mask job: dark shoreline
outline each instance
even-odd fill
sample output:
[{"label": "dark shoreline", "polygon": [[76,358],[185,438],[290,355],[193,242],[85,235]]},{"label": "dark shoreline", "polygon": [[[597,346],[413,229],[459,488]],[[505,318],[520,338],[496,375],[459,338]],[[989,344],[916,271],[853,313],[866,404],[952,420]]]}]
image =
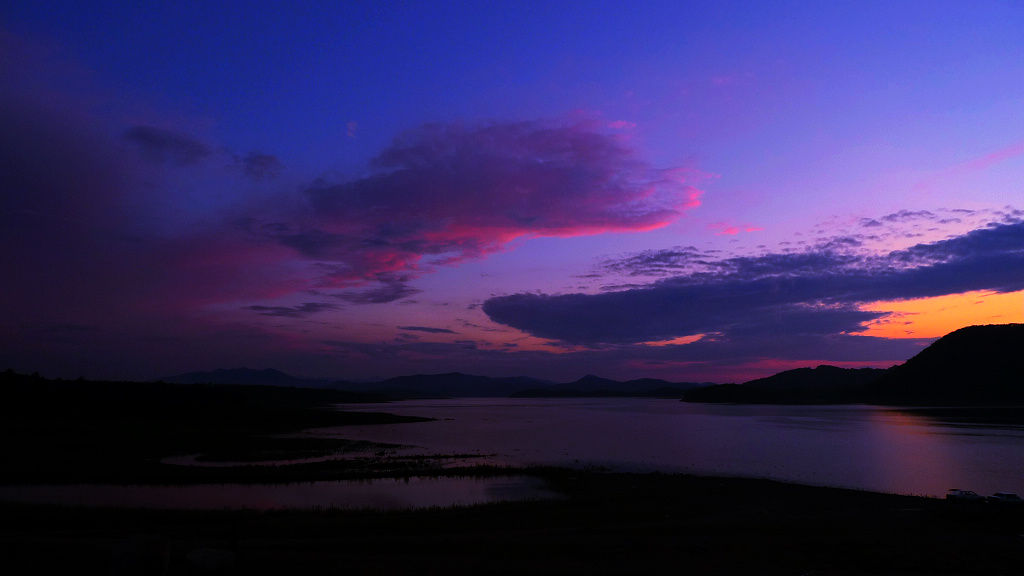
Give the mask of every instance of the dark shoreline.
[{"label": "dark shoreline", "polygon": [[[560,468],[510,468],[473,465],[473,457],[447,454],[424,457],[389,457],[386,445],[293,435],[303,429],[422,420],[386,414],[325,410],[339,395],[271,387],[168,385],[137,388],[125,383],[52,382],[22,379],[5,383],[9,402],[0,407],[0,459],[5,465],[0,484],[162,484],[307,482],[317,480],[438,475],[529,475],[542,477],[567,497],[558,500],[495,503],[468,507],[382,512],[345,510],[202,511],[95,508],[0,503],[0,574],[240,574],[674,574],[1019,574],[1024,563],[1024,510],[958,505],[938,499],[799,485],[767,480],[667,474],[634,474]],[[320,455],[345,455],[343,459],[303,464],[228,467],[172,466],[160,459],[179,454],[204,454],[215,461],[267,462]],[[442,460],[459,462],[457,469],[439,467]]]},{"label": "dark shoreline", "polygon": [[[4,527],[0,541],[0,562],[6,574],[107,574],[125,554],[166,556],[167,571],[137,573],[206,574],[632,574],[1001,574],[1019,572],[1024,560],[1024,510],[999,509],[988,505],[957,505],[940,499],[798,485],[766,480],[659,474],[631,474],[548,468],[521,471],[546,478],[567,496],[560,500],[485,504],[468,507],[385,512],[329,510],[313,511],[177,511],[0,504]],[[231,563],[213,571],[200,569],[192,558],[196,550],[214,550]]]}]

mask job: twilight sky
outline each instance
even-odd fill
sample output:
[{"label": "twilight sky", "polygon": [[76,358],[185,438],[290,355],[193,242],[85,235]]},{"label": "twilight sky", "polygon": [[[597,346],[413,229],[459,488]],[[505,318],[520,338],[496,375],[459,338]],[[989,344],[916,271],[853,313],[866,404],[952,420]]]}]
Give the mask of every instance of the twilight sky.
[{"label": "twilight sky", "polygon": [[0,367],[50,376],[148,379],[222,367],[277,368],[296,375],[361,379],[453,371],[495,376],[527,375],[567,382],[588,373],[619,379],[658,377],[676,381],[741,381],[804,365],[891,367],[945,333],[970,324],[1022,322],[1024,300],[1024,4],[1016,1],[526,2],[302,2],[283,8],[243,1],[96,3],[8,0],[0,10]]}]

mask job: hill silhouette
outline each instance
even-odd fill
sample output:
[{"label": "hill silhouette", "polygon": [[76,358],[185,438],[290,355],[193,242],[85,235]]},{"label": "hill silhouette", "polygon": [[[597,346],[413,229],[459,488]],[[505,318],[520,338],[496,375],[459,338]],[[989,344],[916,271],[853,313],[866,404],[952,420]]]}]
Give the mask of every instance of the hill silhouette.
[{"label": "hill silhouette", "polygon": [[551,384],[538,379],[526,377],[484,377],[454,372],[441,374],[422,374],[396,377],[373,383],[337,383],[335,387],[346,390],[384,394],[398,398],[465,397],[507,397],[520,390]]},{"label": "hill silhouette", "polygon": [[226,384],[276,386],[310,388],[319,388],[328,387],[333,381],[329,379],[313,379],[296,377],[275,369],[264,369],[260,370],[245,368],[237,368],[233,369],[218,369],[210,371],[197,371],[161,378],[163,382],[182,384]]},{"label": "hill silhouette", "polygon": [[711,385],[685,382],[675,383],[660,379],[647,378],[619,381],[603,378],[593,375],[587,375],[573,382],[519,391],[513,394],[514,397],[542,397],[557,398],[580,397],[640,397],[683,398],[688,391],[698,387]]},{"label": "hill silhouette", "polygon": [[865,387],[879,378],[887,370],[870,368],[848,369],[827,365],[821,365],[815,368],[801,368],[784,371],[768,377],[753,380],[740,384],[725,384],[696,389],[687,393],[684,399],[691,402],[788,404],[856,403],[863,401]]},{"label": "hill silhouette", "polygon": [[944,336],[901,365],[886,369],[846,369],[830,366],[790,370],[741,384],[726,384],[693,390],[684,397],[685,401],[700,402],[790,404],[858,403],[907,406],[947,406],[1024,405],[1024,376],[1021,372],[1019,356],[1024,347],[1024,324],[967,326]]},{"label": "hill silhouette", "polygon": [[373,394],[398,399],[454,397],[628,397],[632,396],[682,398],[687,390],[711,384],[673,383],[665,380],[648,378],[630,380],[624,382],[588,375],[573,382],[561,384],[525,376],[503,377],[486,377],[455,372],[439,374],[421,374],[401,376],[373,382],[357,382],[340,380],[299,378],[275,369],[256,370],[245,368],[237,368],[185,373],[164,378],[160,381],[182,384],[227,384],[276,386],[326,389]]},{"label": "hill silhouette", "polygon": [[144,414],[151,417],[172,415],[176,417],[226,417],[254,407],[277,409],[347,403],[379,402],[387,398],[372,394],[302,387],[220,383],[182,384],[178,383],[88,380],[58,380],[44,378],[38,375],[23,375],[9,369],[0,373],[0,416],[37,416],[41,414],[96,418],[121,417],[134,414]]},{"label": "hill silhouette", "polygon": [[944,336],[903,364],[892,368],[865,389],[865,399],[873,403],[908,405],[963,406],[1024,404],[1024,374],[1021,370],[1020,358],[1024,347],[1024,324],[1005,324],[964,327]]}]

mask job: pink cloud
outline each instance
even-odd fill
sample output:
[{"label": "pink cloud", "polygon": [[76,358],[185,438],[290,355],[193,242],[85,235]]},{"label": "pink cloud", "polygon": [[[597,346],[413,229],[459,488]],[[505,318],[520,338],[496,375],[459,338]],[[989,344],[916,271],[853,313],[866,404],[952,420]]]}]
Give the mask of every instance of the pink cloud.
[{"label": "pink cloud", "polygon": [[980,172],[1000,163],[1024,154],[1024,142],[1019,142],[988,154],[951,166],[923,179],[914,186],[915,190],[922,191],[928,191],[936,184],[942,181],[967,174]]},{"label": "pink cloud", "polygon": [[534,122],[475,125],[426,125],[401,135],[371,163],[369,176],[341,183],[316,182],[304,189],[301,208],[277,222],[273,214],[250,220],[244,228],[251,233],[289,247],[306,259],[335,264],[334,272],[322,280],[337,286],[357,284],[395,273],[420,274],[438,265],[450,265],[507,249],[514,240],[535,237],[569,237],[614,232],[639,232],[665,226],[699,203],[700,191],[691,184],[703,176],[692,169],[654,169],[635,155],[619,138],[593,130],[587,123],[562,125]]},{"label": "pink cloud", "polygon": [[401,135],[372,162],[361,177],[345,181],[317,181],[296,192],[279,183],[283,166],[272,153],[238,153],[189,129],[190,124],[142,115],[126,122],[121,111],[134,109],[131,99],[110,95],[116,106],[81,89],[70,95],[20,80],[48,68],[30,59],[5,63],[7,76],[0,78],[0,146],[9,151],[0,178],[0,242],[4,249],[0,264],[0,350],[22,362],[47,364],[73,375],[100,364],[125,368],[137,357],[136,373],[162,370],[152,359],[172,355],[182,362],[235,358],[297,346],[285,326],[356,305],[406,300],[419,292],[408,281],[433,269],[507,250],[518,239],[650,230],[670,223],[699,203],[701,174],[693,169],[654,168],[636,155],[625,137],[599,121],[558,124],[535,122],[424,126]]},{"label": "pink cloud", "polygon": [[1004,161],[1024,154],[1024,142],[1015,144],[980,157],[960,164],[953,168],[957,173],[982,170]]},{"label": "pink cloud", "polygon": [[714,230],[716,235],[736,235],[741,232],[750,232],[763,231],[764,227],[758,227],[751,224],[734,225],[726,222],[715,222],[707,225],[707,229]]}]

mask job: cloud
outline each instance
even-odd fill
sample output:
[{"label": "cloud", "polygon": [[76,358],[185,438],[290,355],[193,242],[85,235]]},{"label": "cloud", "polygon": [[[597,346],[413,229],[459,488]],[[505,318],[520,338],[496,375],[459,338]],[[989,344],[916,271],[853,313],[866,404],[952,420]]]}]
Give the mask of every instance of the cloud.
[{"label": "cloud", "polygon": [[100,133],[89,117],[80,110],[59,106],[52,106],[33,98],[21,97],[0,90],[0,186],[0,237],[10,234],[11,240],[26,239],[25,234],[47,241],[41,237],[48,236],[54,240],[75,230],[93,226],[96,220],[106,221],[117,215],[119,194],[131,176],[120,161],[117,147]]},{"label": "cloud", "polygon": [[914,189],[920,191],[926,191],[940,183],[963,175],[986,170],[991,167],[1024,154],[1024,142],[1018,142],[1001,149],[966,161],[939,171],[923,179],[914,185]]},{"label": "cloud", "polygon": [[179,132],[148,126],[135,126],[128,129],[124,135],[125,139],[137,147],[144,157],[151,161],[161,163],[171,163],[180,166],[196,165],[212,153],[210,148],[195,138]]},{"label": "cloud", "polygon": [[321,303],[312,302],[294,306],[272,306],[254,305],[243,307],[243,309],[251,310],[261,315],[282,317],[299,318],[324,311],[337,309],[338,305],[330,303]]},{"label": "cloud", "polygon": [[740,340],[801,336],[840,335],[860,330],[864,324],[885,314],[859,310],[862,303],[883,300],[919,298],[981,290],[1008,292],[1024,290],[1024,222],[1012,221],[992,224],[956,237],[879,255],[844,253],[831,249],[837,239],[799,253],[779,253],[725,258],[717,261],[701,259],[695,250],[674,250],[667,254],[645,253],[623,261],[621,269],[628,271],[649,263],[655,270],[688,269],[688,273],[667,277],[642,287],[598,294],[517,294],[495,297],[484,302],[482,309],[492,320],[541,337],[579,344],[633,343],[671,339],[682,336],[713,333]]},{"label": "cloud", "polygon": [[247,220],[244,229],[254,236],[291,248],[303,258],[336,264],[336,269],[322,280],[341,285],[375,280],[380,274],[422,274],[433,269],[505,250],[514,240],[542,236],[568,237],[613,232],[642,231],[665,226],[699,203],[700,191],[691,184],[702,176],[692,169],[655,169],[637,157],[621,138],[598,131],[585,123],[497,122],[483,125],[425,125],[400,135],[369,164],[367,175],[338,183],[319,179],[304,188],[298,207],[289,215],[255,216]]},{"label": "cloud", "polygon": [[399,329],[411,331],[419,331],[429,333],[441,333],[456,334],[458,333],[449,329],[428,327],[410,326],[398,326]]},{"label": "cloud", "polygon": [[714,265],[717,259],[714,251],[702,251],[693,246],[687,246],[661,250],[648,250],[623,258],[608,260],[602,264],[602,268],[607,271],[634,276],[650,275],[655,276],[662,276]]},{"label": "cloud", "polygon": [[568,383],[590,372],[624,380],[636,377],[638,373],[677,380],[683,371],[691,381],[740,381],[765,375],[759,359],[774,358],[781,370],[824,360],[837,364],[886,366],[903,361],[917,353],[927,341],[906,339],[896,341],[862,336],[788,336],[771,339],[734,339],[728,342],[707,338],[691,344],[662,346],[632,345],[605,346],[600,349],[577,349],[570,353],[523,349],[518,343],[504,343],[500,349],[446,342],[427,342],[413,339],[384,343],[366,343],[335,340],[323,341],[324,347],[332,352],[331,360],[365,361],[372,358],[378,366],[387,366],[395,373],[438,373],[456,370],[477,374],[507,375],[522,374],[525,366],[531,375]]},{"label": "cloud", "polygon": [[[61,51],[37,49],[24,42],[23,49],[4,53],[4,74],[0,74],[0,188],[0,313],[8,328],[0,334],[0,348],[18,345],[31,326],[45,323],[86,326],[109,334],[158,334],[197,319],[195,312],[204,306],[255,302],[296,292],[304,287],[281,263],[285,249],[256,245],[220,224],[225,219],[217,210],[237,209],[236,199],[249,184],[238,177],[238,169],[225,170],[208,159],[220,149],[179,131],[152,126],[168,124],[164,119],[124,124],[122,115],[131,109],[133,117],[146,116],[131,98],[77,80],[68,92],[68,78],[88,79],[96,77],[60,60]],[[178,167],[206,164],[182,179]],[[95,339],[86,345],[101,348],[107,340]],[[0,31],[0,46],[11,38]]]},{"label": "cloud", "polygon": [[715,222],[707,225],[707,228],[711,230],[716,230],[715,235],[738,235],[741,231],[746,232],[750,232],[763,231],[763,228],[747,223],[740,225],[736,225],[725,222]]},{"label": "cloud", "polygon": [[337,298],[355,304],[379,304],[388,303],[408,298],[423,291],[410,287],[401,279],[382,279],[375,288],[359,291],[346,291],[332,295]]},{"label": "cloud", "polygon": [[886,222],[896,222],[900,223],[918,220],[933,220],[937,218],[932,212],[924,210],[918,211],[900,210],[898,212],[884,216],[880,219]]},{"label": "cloud", "polygon": [[277,157],[272,155],[254,152],[251,152],[247,155],[240,158],[236,156],[236,161],[242,164],[246,176],[255,180],[276,178],[281,172],[283,165]]}]

